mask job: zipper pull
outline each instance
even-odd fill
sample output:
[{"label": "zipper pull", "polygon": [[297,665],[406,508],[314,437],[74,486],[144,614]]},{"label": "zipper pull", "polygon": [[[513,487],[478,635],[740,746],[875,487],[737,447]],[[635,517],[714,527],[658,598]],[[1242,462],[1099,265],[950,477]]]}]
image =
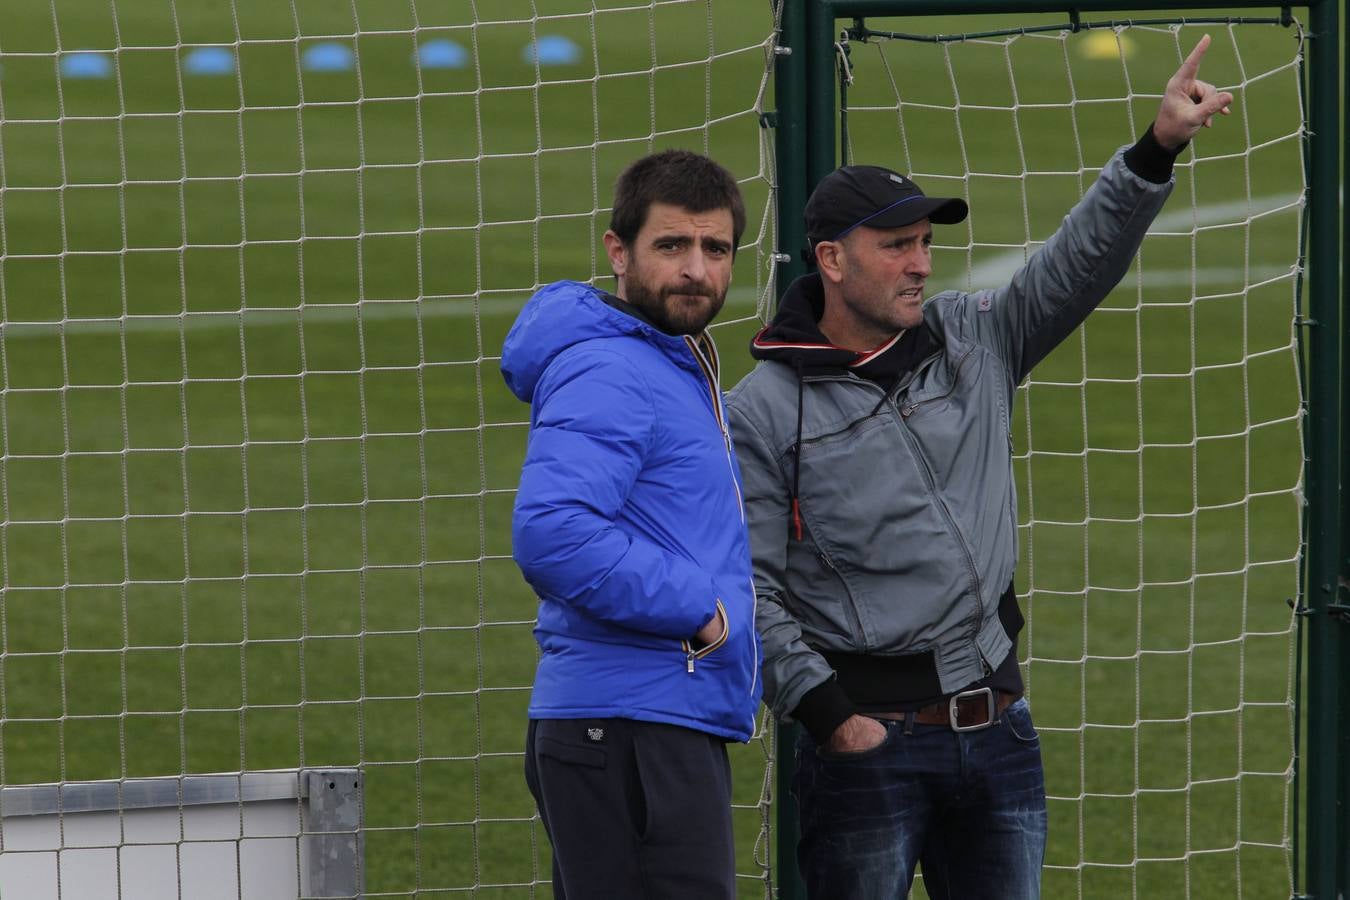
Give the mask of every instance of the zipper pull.
[{"label": "zipper pull", "polygon": [[691,649],[687,655],[687,672],[691,674],[694,673],[695,652]]},{"label": "zipper pull", "polygon": [[910,403],[900,409],[901,418],[907,418],[917,407],[918,403]]}]

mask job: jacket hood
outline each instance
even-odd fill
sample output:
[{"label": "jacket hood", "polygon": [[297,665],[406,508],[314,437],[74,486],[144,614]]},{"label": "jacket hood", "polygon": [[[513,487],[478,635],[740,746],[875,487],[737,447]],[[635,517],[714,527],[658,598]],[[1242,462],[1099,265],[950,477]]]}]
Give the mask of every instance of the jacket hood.
[{"label": "jacket hood", "polygon": [[832,345],[820,331],[818,323],[824,311],[825,300],[820,274],[814,273],[796,278],[788,287],[781,299],[778,310],[771,322],[751,339],[750,353],[756,359],[784,362],[795,369],[843,369],[856,361],[860,354],[855,351]]},{"label": "jacket hood", "polygon": [[906,370],[937,349],[938,345],[926,323],[902,332],[890,341],[870,351],[861,352],[833,345],[820,330],[819,321],[824,312],[825,300],[822,281],[818,272],[798,277],[791,283],[781,299],[778,311],[771,322],[751,340],[750,352],[755,359],[781,362],[802,373],[807,374],[852,370],[865,377],[891,377]]},{"label": "jacket hood", "polygon": [[543,287],[527,301],[505,339],[502,352],[501,369],[507,385],[516,397],[527,403],[531,401],[538,382],[553,360],[569,347],[592,339],[636,334],[661,345],[684,348],[683,341],[660,332],[637,317],[610,305],[600,289],[580,282],[561,281]]}]

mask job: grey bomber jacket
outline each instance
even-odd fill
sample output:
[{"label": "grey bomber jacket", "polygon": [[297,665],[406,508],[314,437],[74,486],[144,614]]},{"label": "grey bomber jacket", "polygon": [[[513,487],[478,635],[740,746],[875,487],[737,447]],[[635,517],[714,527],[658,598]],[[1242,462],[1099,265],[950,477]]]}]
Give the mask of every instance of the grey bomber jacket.
[{"label": "grey bomber jacket", "polygon": [[[1173,186],[1141,179],[1128,166],[1118,151],[1057,230],[1003,288],[970,292],[944,291],[924,303],[924,322],[939,346],[888,393],[877,383],[847,372],[803,376],[783,362],[762,361],[726,397],[744,487],[757,599],[757,623],[764,646],[765,699],[778,717],[788,719],[807,693],[835,675],[820,651],[889,656],[931,651],[943,693],[956,693],[984,677],[1006,657],[1012,645],[998,615],[999,598],[1011,581],[1019,555],[1010,420],[1015,388],[1037,363],[1074,331],[1122,278]],[[800,541],[788,528],[794,464],[799,465],[797,495],[803,527]],[[800,459],[793,460],[801,414]]]}]

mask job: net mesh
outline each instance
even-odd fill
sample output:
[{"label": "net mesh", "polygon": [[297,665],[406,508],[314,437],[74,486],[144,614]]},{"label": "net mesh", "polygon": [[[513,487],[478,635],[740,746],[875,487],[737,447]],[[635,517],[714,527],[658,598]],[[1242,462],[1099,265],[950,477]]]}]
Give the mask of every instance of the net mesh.
[{"label": "net mesh", "polygon": [[[366,770],[366,893],[538,895],[549,875],[547,847],[520,777],[524,709],[534,665],[533,600],[509,560],[509,518],[526,417],[495,373],[501,338],[527,293],[553,278],[599,279],[607,271],[596,249],[617,170],[648,149],[679,145],[709,152],[741,178],[752,216],[719,335],[728,386],[750,365],[737,348],[770,309],[771,164],[759,130],[771,17],[715,0],[503,2],[484,8],[413,2],[172,4],[54,0],[45,11],[0,7],[0,428],[4,590],[0,637],[0,782],[12,784],[353,764]],[[1265,896],[1289,889],[1292,630],[1285,598],[1297,595],[1300,447],[1295,345],[1303,184],[1300,28],[1217,24],[1204,75],[1237,95],[1234,113],[1182,154],[1174,195],[1120,289],[1023,387],[1014,428],[1023,535],[1024,671],[1041,730],[1052,807],[1047,896]],[[932,42],[875,37],[850,47],[850,156],[913,173],[929,191],[968,198],[968,225],[938,230],[935,287],[998,285],[1052,230],[1107,156],[1150,121],[1162,81],[1202,30],[1193,26],[1123,25]],[[742,894],[767,888],[768,744],[762,737],[733,756]]]},{"label": "net mesh", "polygon": [[1297,345],[1303,200],[1302,29],[1268,24],[1103,23],[1076,31],[1048,15],[973,35],[970,20],[942,22],[962,35],[901,34],[880,18],[838,44],[850,161],[881,164],[912,174],[929,194],[964,196],[972,208],[966,224],[936,228],[932,287],[968,289],[1001,285],[1052,232],[1116,147],[1132,142],[1152,122],[1164,83],[1205,31],[1215,38],[1200,75],[1236,96],[1232,113],[1198,135],[1178,160],[1175,190],[1128,275],[1086,324],[1036,369],[1020,390],[1013,428],[1022,553],[1016,583],[1027,613],[1021,660],[1044,751],[1050,814],[1046,896],[1272,896],[1290,892],[1294,637],[1289,599],[1298,595],[1302,460]]},{"label": "net mesh", "polygon": [[[126,0],[54,0],[0,8],[0,407],[4,646],[0,666],[0,781],[7,785],[353,765],[364,770],[365,896],[455,893],[539,897],[549,876],[548,846],[521,776],[525,710],[535,664],[534,599],[510,560],[510,512],[524,446],[526,409],[508,394],[497,371],[500,342],[528,293],[551,280],[608,277],[599,245],[617,172],[631,159],[673,145],[711,153],[741,180],[751,218],[717,336],[725,347],[743,346],[770,289],[770,168],[759,125],[773,26],[770,12],[719,0],[500,0],[491,4],[262,2],[148,4]],[[744,895],[762,895],[767,888],[768,747],[762,738],[734,753],[737,851]],[[728,385],[750,366],[743,353],[725,352]]]}]

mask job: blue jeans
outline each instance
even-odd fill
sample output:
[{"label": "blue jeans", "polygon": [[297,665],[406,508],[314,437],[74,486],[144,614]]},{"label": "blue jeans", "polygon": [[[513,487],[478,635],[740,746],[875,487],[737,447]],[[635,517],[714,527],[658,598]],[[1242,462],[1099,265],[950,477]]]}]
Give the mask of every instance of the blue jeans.
[{"label": "blue jeans", "polygon": [[879,747],[858,753],[832,754],[821,751],[805,732],[797,745],[794,790],[799,806],[801,834],[797,857],[810,898],[821,900],[904,900],[920,864],[926,889],[933,900],[1032,900],[1039,897],[1047,828],[1044,780],[1039,742],[1025,698],[1006,708],[995,724],[978,731],[958,733],[943,725],[913,724],[908,734],[903,723],[883,720],[888,735]]}]

